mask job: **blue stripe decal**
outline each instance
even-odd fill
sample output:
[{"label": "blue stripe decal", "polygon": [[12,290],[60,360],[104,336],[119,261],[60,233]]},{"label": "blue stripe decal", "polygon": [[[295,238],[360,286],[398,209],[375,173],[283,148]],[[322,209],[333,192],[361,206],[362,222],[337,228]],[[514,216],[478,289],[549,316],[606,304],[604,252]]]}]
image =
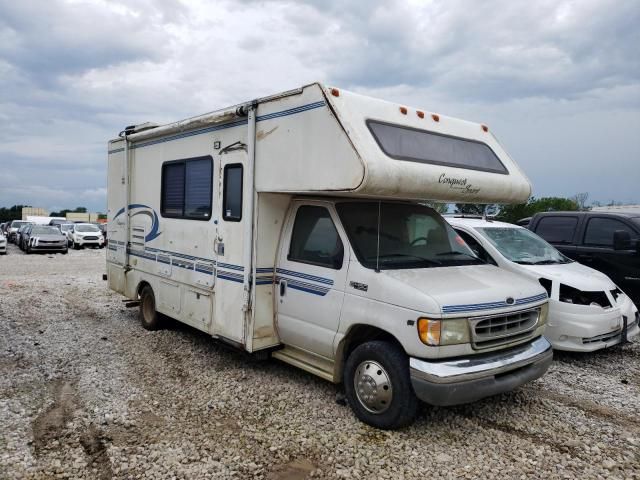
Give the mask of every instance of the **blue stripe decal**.
[{"label": "blue stripe decal", "polygon": [[327,292],[322,292],[310,289],[292,284],[288,284],[288,287],[297,290],[321,296],[325,296]]},{"label": "blue stripe decal", "polygon": [[234,282],[243,283],[243,278],[241,277],[233,277],[221,274],[220,272],[217,276],[217,278],[225,280],[234,281]]},{"label": "blue stripe decal", "polygon": [[[179,139],[186,138],[193,136],[247,124],[247,119],[243,120],[196,130],[149,141],[133,145],[129,148],[134,149],[141,148]],[[317,102],[269,114],[259,116],[255,119],[258,122],[296,114],[322,107],[327,104],[323,101]],[[124,148],[117,148],[112,150],[108,150],[108,154],[124,152]]]},{"label": "blue stripe decal", "polygon": [[315,276],[298,272],[277,268],[276,272],[284,275],[302,278],[309,280],[318,282],[323,283],[329,285],[333,285],[334,281],[330,279],[322,277]]},{"label": "blue stripe decal", "polygon": [[244,271],[244,267],[239,265],[228,264],[224,263],[217,263],[218,267],[222,268],[231,269],[235,270]]},{"label": "blue stripe decal", "polygon": [[488,310],[516,305],[522,305],[535,302],[546,299],[547,297],[546,293],[515,300],[514,304],[508,304],[506,301],[492,302],[480,304],[452,305],[442,306],[442,313],[452,313],[474,311]]}]

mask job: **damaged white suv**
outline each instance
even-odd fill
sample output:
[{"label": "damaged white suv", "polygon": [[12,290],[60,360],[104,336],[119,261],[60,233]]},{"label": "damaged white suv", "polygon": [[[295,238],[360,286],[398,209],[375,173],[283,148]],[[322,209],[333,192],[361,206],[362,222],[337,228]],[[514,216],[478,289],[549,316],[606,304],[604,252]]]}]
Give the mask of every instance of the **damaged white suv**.
[{"label": "damaged white suv", "polygon": [[570,259],[534,233],[516,225],[476,218],[446,217],[448,221],[477,255],[501,268],[536,278],[547,291],[550,298],[548,320],[545,336],[551,343],[554,349],[572,351],[593,351],[630,340],[640,333],[640,316],[636,307],[629,297],[604,274]]}]

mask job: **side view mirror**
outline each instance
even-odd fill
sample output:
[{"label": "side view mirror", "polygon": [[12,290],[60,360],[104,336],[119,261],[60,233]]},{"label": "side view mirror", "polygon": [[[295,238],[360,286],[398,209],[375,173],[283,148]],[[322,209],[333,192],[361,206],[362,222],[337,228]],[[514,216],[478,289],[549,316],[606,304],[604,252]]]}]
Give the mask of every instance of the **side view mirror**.
[{"label": "side view mirror", "polygon": [[613,244],[614,250],[628,250],[632,248],[630,232],[623,230],[616,230],[613,234]]}]

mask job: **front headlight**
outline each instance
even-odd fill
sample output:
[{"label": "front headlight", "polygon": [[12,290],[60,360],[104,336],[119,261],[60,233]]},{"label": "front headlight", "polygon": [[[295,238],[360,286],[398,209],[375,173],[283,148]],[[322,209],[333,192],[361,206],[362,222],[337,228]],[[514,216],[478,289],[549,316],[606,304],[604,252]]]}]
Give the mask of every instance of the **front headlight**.
[{"label": "front headlight", "polygon": [[543,325],[547,323],[548,316],[549,306],[548,302],[546,303],[540,307],[539,320],[538,325]]},{"label": "front headlight", "polygon": [[468,321],[466,318],[456,319],[434,320],[422,317],[418,319],[418,332],[420,340],[427,345],[432,346],[461,344],[470,343],[470,334]]}]

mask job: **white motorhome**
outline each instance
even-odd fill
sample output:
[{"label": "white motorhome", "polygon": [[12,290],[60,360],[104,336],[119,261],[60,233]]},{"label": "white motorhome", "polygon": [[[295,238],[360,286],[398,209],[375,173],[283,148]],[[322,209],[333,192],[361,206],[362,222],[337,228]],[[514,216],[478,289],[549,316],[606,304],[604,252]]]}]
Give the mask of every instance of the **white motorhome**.
[{"label": "white motorhome", "polygon": [[360,420],[381,428],[396,428],[412,423],[419,400],[438,405],[465,403],[514,388],[543,374],[552,360],[551,346],[542,335],[546,323],[547,295],[541,284],[480,261],[438,213],[419,202],[426,199],[456,202],[520,202],[528,199],[531,184],[485,126],[314,84],[161,127],[150,124],[129,127],[108,144],[108,228],[107,273],[110,288],[139,303],[143,327],[157,329],[162,313],[249,352],[266,354],[336,383],[343,383],[349,403]]}]

